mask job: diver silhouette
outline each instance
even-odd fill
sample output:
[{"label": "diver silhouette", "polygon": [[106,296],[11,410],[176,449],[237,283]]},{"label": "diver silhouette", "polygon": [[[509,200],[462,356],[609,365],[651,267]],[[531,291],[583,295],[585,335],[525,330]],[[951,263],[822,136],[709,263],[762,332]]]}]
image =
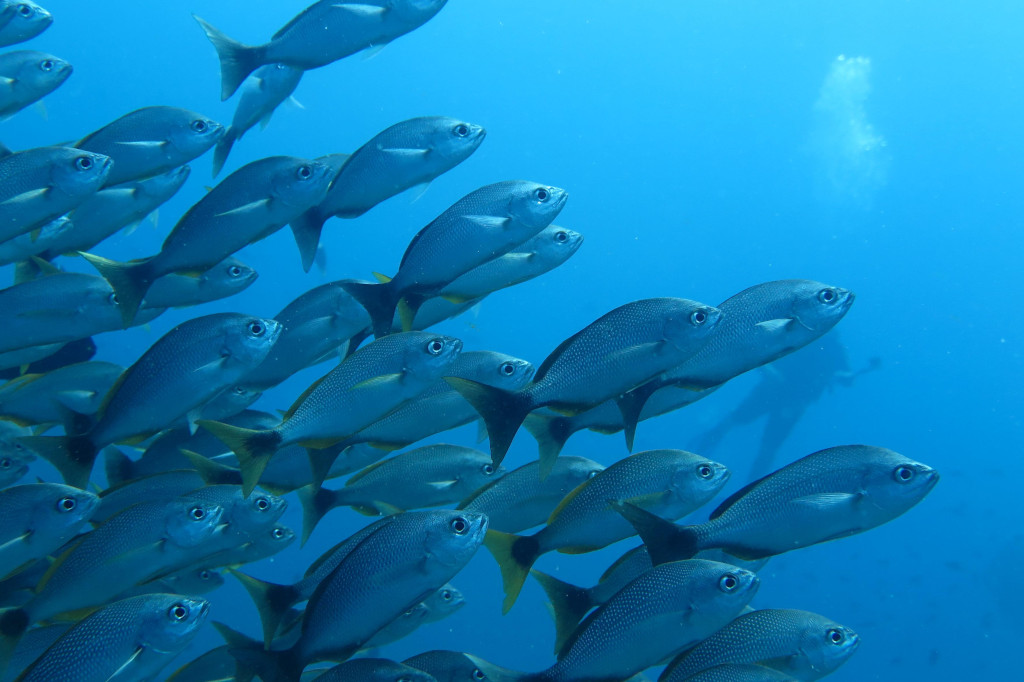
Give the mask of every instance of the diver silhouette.
[{"label": "diver silhouette", "polygon": [[833,330],[805,348],[759,368],[761,379],[741,403],[710,428],[695,437],[692,446],[696,452],[710,452],[721,434],[736,426],[748,425],[764,417],[766,421],[758,450],[750,472],[752,477],[759,478],[775,468],[776,455],[809,406],[837,387],[850,388],[856,378],[879,368],[882,363],[879,357],[872,357],[866,366],[856,371],[851,370],[846,352],[838,334]]}]

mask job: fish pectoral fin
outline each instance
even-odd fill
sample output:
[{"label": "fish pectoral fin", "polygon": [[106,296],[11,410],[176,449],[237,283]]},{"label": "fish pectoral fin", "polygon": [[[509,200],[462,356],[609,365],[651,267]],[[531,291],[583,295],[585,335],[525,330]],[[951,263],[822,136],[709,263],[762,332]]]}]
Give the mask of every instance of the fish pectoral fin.
[{"label": "fish pectoral fin", "polygon": [[115,144],[143,149],[159,149],[167,146],[169,141],[145,140],[141,140],[139,141],[119,141]]},{"label": "fish pectoral fin", "polygon": [[22,193],[9,198],[2,202],[0,202],[0,206],[15,206],[37,200],[45,197],[48,193],[50,189],[48,186],[43,188],[39,188]]},{"label": "fish pectoral fin", "polygon": [[808,506],[818,510],[827,510],[836,508],[842,506],[849,506],[854,504],[860,499],[860,495],[853,493],[821,493],[793,499],[793,503]]},{"label": "fish pectoral fin", "polygon": [[457,305],[460,304],[465,303],[476,297],[474,296],[465,296],[454,293],[450,294],[446,294],[441,296],[442,299],[446,301]]},{"label": "fish pectoral fin", "polygon": [[[643,509],[649,509],[665,502],[671,495],[670,491],[659,491],[622,499],[621,501],[626,502]],[[608,507],[612,508],[611,503]]]},{"label": "fish pectoral fin", "polygon": [[386,13],[386,8],[372,5],[356,3],[346,3],[340,2],[331,5],[331,8],[347,11],[360,17],[370,19],[383,19]]},{"label": "fish pectoral fin", "polygon": [[202,418],[201,407],[197,407],[186,414],[186,418],[190,435],[194,436],[198,429],[197,421]]},{"label": "fish pectoral fin", "polygon": [[424,148],[378,148],[382,153],[391,155],[396,157],[412,159],[415,158],[421,158],[427,155],[430,151],[430,149]]},{"label": "fish pectoral fin", "polygon": [[773,319],[757,323],[755,326],[769,333],[777,333],[783,331],[794,322],[793,318],[781,318],[779,319]]},{"label": "fish pectoral fin", "polygon": [[375,376],[364,380],[352,386],[349,390],[373,388],[380,388],[400,382],[404,375],[400,373],[387,374]]},{"label": "fish pectoral fin", "polygon": [[165,544],[165,539],[160,539],[155,542],[136,547],[120,554],[114,555],[108,558],[104,561],[104,565],[113,565],[117,562],[129,561],[136,557],[144,556],[154,551],[162,548]]},{"label": "fish pectoral fin", "polygon": [[458,484],[458,480],[444,480],[440,481],[430,481],[425,483],[425,485],[433,489],[438,490],[446,490],[451,488]]},{"label": "fish pectoral fin", "polygon": [[466,215],[465,219],[483,228],[488,229],[502,230],[511,222],[511,218],[507,217],[503,217],[482,215]]},{"label": "fish pectoral fin", "polygon": [[422,197],[430,187],[431,181],[428,180],[413,186],[407,192],[410,198],[410,203],[414,203]]},{"label": "fish pectoral fin", "polygon": [[194,373],[199,373],[211,370],[216,371],[222,368],[229,356],[220,355],[215,359],[191,371]]},{"label": "fish pectoral fin", "polygon": [[11,547],[15,544],[23,541],[28,539],[32,535],[32,531],[27,531],[21,535],[14,537],[0,545],[0,552],[1,552]]},{"label": "fish pectoral fin", "polygon": [[[107,678],[105,682],[115,682],[120,674],[124,671],[144,652],[145,648],[144,646],[140,646],[134,650],[134,651],[122,665]],[[121,679],[128,679],[126,676]]]},{"label": "fish pectoral fin", "polygon": [[244,215],[258,211],[266,208],[271,202],[271,198],[263,198],[221,213],[215,214],[215,217],[222,217],[236,215]]},{"label": "fish pectoral fin", "polygon": [[58,392],[54,398],[62,405],[75,412],[84,414],[89,413],[94,406],[96,395],[96,391],[78,390],[67,390]]}]

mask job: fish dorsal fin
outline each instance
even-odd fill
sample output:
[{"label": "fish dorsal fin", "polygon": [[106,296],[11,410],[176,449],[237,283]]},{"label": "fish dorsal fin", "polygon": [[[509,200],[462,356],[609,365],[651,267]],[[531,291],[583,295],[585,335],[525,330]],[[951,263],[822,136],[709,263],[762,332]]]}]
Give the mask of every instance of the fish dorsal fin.
[{"label": "fish dorsal fin", "polygon": [[111,401],[125,381],[128,375],[128,369],[125,369],[118,377],[105,395],[95,416],[95,420],[98,422],[104,415]]},{"label": "fish dorsal fin", "polygon": [[552,524],[557,517],[564,509],[585,487],[595,479],[591,478],[582,482],[562,499],[550,515],[547,521],[548,525]]},{"label": "fish dorsal fin", "polygon": [[749,483],[738,490],[725,499],[709,516],[709,520],[714,520],[718,518],[743,497],[748,494],[751,490],[773,474],[768,475]]},{"label": "fish dorsal fin", "polygon": [[298,408],[311,394],[331,373],[328,373],[318,379],[305,390],[283,414],[282,421],[286,420],[293,416],[295,412]]},{"label": "fish dorsal fin", "polygon": [[47,584],[59,568],[83,541],[80,539],[72,544],[53,561],[41,578],[35,588],[35,593],[38,594],[44,590]]},{"label": "fish dorsal fin", "polygon": [[386,463],[391,461],[391,459],[385,459],[369,465],[352,475],[345,483],[345,487],[348,487],[362,479]]},{"label": "fish dorsal fin", "polygon": [[566,339],[557,346],[545,359],[535,373],[533,379],[533,383],[538,383],[542,380],[553,365],[582,332],[579,332]]}]

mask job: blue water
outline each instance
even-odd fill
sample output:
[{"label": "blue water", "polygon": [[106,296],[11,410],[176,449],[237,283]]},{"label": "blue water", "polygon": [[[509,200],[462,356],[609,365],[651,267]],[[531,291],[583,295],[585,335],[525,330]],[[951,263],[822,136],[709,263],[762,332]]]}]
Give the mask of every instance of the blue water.
[{"label": "blue water", "polygon": [[[1024,3],[1005,1],[572,2],[451,0],[435,19],[368,60],[357,56],[307,74],[295,94],[304,108],[285,104],[264,133],[255,128],[235,148],[226,170],[270,154],[316,155],[353,150],[377,132],[402,119],[435,113],[484,124],[488,139],[466,163],[438,179],[418,202],[399,195],[356,221],[330,221],[325,232],[327,272],[305,275],[286,229],[239,255],[261,273],[255,285],[239,296],[193,310],[172,310],[146,328],[98,337],[99,358],[130,362],[170,327],[190,316],[229,309],[271,316],[302,291],[331,279],[393,272],[410,237],[456,199],[485,183],[521,177],[567,188],[572,196],[557,223],[585,233],[586,243],[567,265],[537,280],[494,295],[473,313],[441,327],[476,349],[492,348],[540,362],[557,343],[616,305],[647,296],[682,296],[715,304],[748,286],[771,279],[812,278],[856,290],[858,302],[837,328],[853,369],[878,356],[882,367],[810,403],[779,452],[777,465],[829,446],[857,442],[886,446],[940,469],[943,479],[928,499],[903,517],[868,534],[774,558],[764,570],[756,606],[815,610],[857,630],[863,645],[834,680],[1016,679],[1023,601],[1018,573],[1024,559],[1020,508],[1022,423],[1021,284],[1024,112]],[[229,123],[235,102],[220,103],[217,58],[190,11],[244,42],[263,40],[306,5],[303,0],[158,2],[47,0],[55,25],[26,46],[63,56],[76,67],[70,81],[46,99],[47,119],[27,110],[0,127],[0,139],[15,149],[74,140],[135,108],[155,104],[182,106]],[[534,671],[550,665],[553,630],[540,589],[530,580],[512,613],[502,618],[499,570],[483,550],[455,581],[469,602],[460,612],[381,652],[397,660],[432,647],[464,650],[509,667]],[[755,371],[688,409],[640,425],[636,448],[683,447],[738,405],[760,379]],[[153,254],[176,219],[212,185],[209,155],[197,161],[183,191],[159,211],[159,222],[105,242],[96,252],[116,260]],[[367,521],[352,511],[333,511],[308,545],[250,569],[261,578],[293,581],[322,551]],[[735,470],[727,493],[747,481],[762,429],[759,423],[721,431],[708,454]],[[629,542],[586,556],[543,556],[537,568],[589,585]],[[213,617],[257,635],[256,610],[231,580],[213,596]],[[576,435],[565,450],[609,464],[627,454],[621,436]],[[326,366],[305,372],[261,398],[260,409],[285,408]],[[535,442],[522,432],[506,462],[515,467],[535,457]],[[475,432],[468,426],[438,439],[472,445]],[[189,652],[221,643],[208,625]],[[298,502],[284,519],[299,528]],[[81,262],[65,259],[65,267],[89,271]]]}]

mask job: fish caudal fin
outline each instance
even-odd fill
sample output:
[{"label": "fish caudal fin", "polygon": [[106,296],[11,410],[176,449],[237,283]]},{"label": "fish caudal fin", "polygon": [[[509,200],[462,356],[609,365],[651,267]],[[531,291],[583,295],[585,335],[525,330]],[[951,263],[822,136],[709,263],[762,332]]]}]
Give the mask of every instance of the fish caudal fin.
[{"label": "fish caudal fin", "polygon": [[494,557],[500,567],[505,595],[503,603],[503,613],[508,613],[516,601],[534,562],[540,555],[539,543],[535,536],[520,536],[492,530],[488,530],[485,536],[484,544]]},{"label": "fish caudal fin", "polygon": [[216,485],[221,484],[240,485],[242,481],[241,476],[238,470],[216,462],[201,454],[182,448],[181,453],[185,456],[207,485]]},{"label": "fish caudal fin", "polygon": [[260,580],[229,568],[229,573],[239,580],[252,599],[261,617],[265,645],[268,649],[273,639],[277,633],[282,620],[292,606],[303,598],[293,585],[284,585]]},{"label": "fish caudal fin", "polygon": [[261,65],[262,50],[258,47],[247,46],[232,39],[197,16],[193,16],[202,28],[213,45],[220,60],[222,81],[221,97],[222,101],[230,98],[246,78],[257,68]]},{"label": "fish caudal fin", "polygon": [[615,400],[623,419],[625,439],[628,451],[632,452],[636,430],[644,405],[658,387],[651,381],[621,395]]},{"label": "fish caudal fin", "polygon": [[23,608],[14,608],[0,612],[0,674],[6,669],[19,642],[32,623],[29,615]]},{"label": "fish caudal fin", "polygon": [[693,558],[701,548],[695,526],[680,526],[629,502],[621,501],[612,501],[610,505],[632,525],[647,547],[648,553],[654,565]]},{"label": "fish caudal fin", "polygon": [[553,652],[557,655],[585,615],[594,605],[589,591],[585,589],[560,580],[542,572],[534,570],[530,573],[539,583],[549,598],[556,629],[556,637]]},{"label": "fish caudal fin", "polygon": [[340,505],[336,491],[310,485],[299,489],[298,493],[303,512],[303,523],[301,545],[305,545],[317,525],[328,512]]},{"label": "fish caudal fin", "polygon": [[66,484],[84,489],[88,484],[98,452],[97,448],[87,436],[26,436],[18,440],[51,463],[61,474]]},{"label": "fish caudal fin", "polygon": [[502,462],[520,426],[534,407],[528,396],[520,392],[510,392],[471,380],[453,377],[444,378],[477,411],[484,420],[489,439],[490,451],[493,463],[496,467]]},{"label": "fish caudal fin", "polygon": [[313,207],[290,222],[290,227],[300,254],[303,270],[308,273],[316,259],[317,252],[323,227],[328,216],[322,215],[318,207]]},{"label": "fish caudal fin", "polygon": [[112,287],[117,298],[117,304],[121,314],[124,328],[131,326],[143,299],[155,280],[152,273],[151,258],[125,263],[118,262],[88,253],[80,253],[82,257],[95,267],[99,273]]},{"label": "fish caudal fin", "polygon": [[282,436],[275,430],[252,430],[208,420],[198,420],[197,424],[205,429],[220,440],[234,452],[239,461],[243,493],[247,497],[257,485],[262,474],[270,460],[280,447]]},{"label": "fish caudal fin", "polygon": [[538,444],[540,477],[542,481],[548,476],[553,468],[562,449],[570,436],[575,432],[572,428],[570,418],[564,416],[535,413],[531,413],[526,416],[523,425],[536,440]]},{"label": "fish caudal fin", "polygon": [[309,459],[311,471],[311,481],[310,486],[316,489],[320,489],[330,473],[335,462],[346,447],[342,444],[336,444],[325,448],[306,448],[307,455]]},{"label": "fish caudal fin", "polygon": [[113,486],[117,484],[130,480],[134,478],[134,462],[118,448],[112,447],[104,449],[104,462],[105,472],[109,486]]},{"label": "fish caudal fin", "polygon": [[391,281],[376,284],[348,282],[341,285],[344,290],[355,298],[366,310],[371,317],[374,335],[378,338],[388,335],[391,330],[397,304],[394,286]]},{"label": "fish caudal fin", "polygon": [[238,137],[234,126],[230,126],[215,147],[213,157],[212,176],[215,177],[220,173]]}]

